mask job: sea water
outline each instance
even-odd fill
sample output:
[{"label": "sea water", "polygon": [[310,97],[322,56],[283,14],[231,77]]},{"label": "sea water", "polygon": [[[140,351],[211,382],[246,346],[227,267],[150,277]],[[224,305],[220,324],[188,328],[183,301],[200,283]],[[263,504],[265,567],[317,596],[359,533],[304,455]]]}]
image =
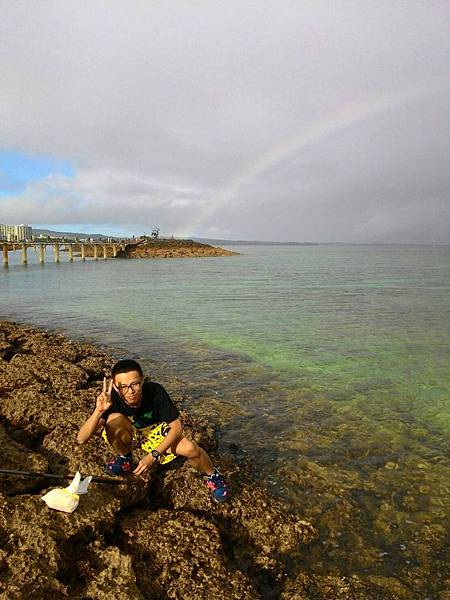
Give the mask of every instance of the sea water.
[{"label": "sea water", "polygon": [[68,262],[62,252],[60,264],[53,263],[50,253],[44,266],[37,264],[36,254],[29,250],[29,266],[20,265],[20,253],[10,254],[10,268],[0,271],[1,316],[5,318],[65,331],[69,337],[88,339],[120,350],[120,354],[138,357],[156,378],[170,372],[185,382],[191,398],[189,408],[212,419],[219,429],[222,450],[231,449],[251,464],[261,482],[318,525],[320,539],[310,551],[316,569],[383,574],[410,581],[414,570],[419,579],[440,568],[449,513],[449,444],[450,422],[449,320],[450,246],[293,245],[289,246],[229,246],[240,254],[234,257],[152,260],[92,260]]}]

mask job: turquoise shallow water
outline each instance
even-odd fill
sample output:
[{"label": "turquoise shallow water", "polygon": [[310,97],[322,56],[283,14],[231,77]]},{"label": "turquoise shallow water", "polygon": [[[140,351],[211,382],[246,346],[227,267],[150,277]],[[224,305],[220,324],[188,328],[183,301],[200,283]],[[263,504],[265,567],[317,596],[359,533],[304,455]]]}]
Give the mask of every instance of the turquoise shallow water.
[{"label": "turquoise shallow water", "polygon": [[[450,405],[449,329],[450,248],[446,246],[246,246],[230,248],[242,253],[236,257],[191,259],[65,262],[40,266],[31,251],[28,268],[18,264],[19,252],[0,276],[2,317],[65,330],[68,336],[85,337],[139,357],[155,375],[171,372],[185,380],[192,397],[192,408],[209,416],[220,426],[223,447],[239,447],[243,456],[249,457],[262,481],[319,522],[324,540],[329,540],[331,529],[343,528],[354,533],[328,548],[328,563],[353,564],[362,571],[375,563],[377,572],[393,574],[437,563],[444,544],[440,532],[448,517]],[[432,540],[419,556],[405,540],[411,540],[426,527],[433,529]],[[339,522],[344,510],[338,503],[349,502],[352,516],[346,526]],[[368,557],[355,558],[354,545],[371,549]]]}]

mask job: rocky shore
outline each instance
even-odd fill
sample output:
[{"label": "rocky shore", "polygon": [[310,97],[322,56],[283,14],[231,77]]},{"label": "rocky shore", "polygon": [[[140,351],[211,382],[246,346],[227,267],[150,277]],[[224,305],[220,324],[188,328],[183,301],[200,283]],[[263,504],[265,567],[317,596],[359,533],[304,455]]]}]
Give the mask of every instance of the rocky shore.
[{"label": "rocky shore", "polygon": [[[312,574],[305,569],[308,547],[317,537],[315,526],[289,511],[286,505],[272,497],[254,481],[248,468],[230,456],[217,456],[217,438],[211,424],[183,411],[183,394],[176,383],[167,388],[180,407],[186,431],[211,454],[232,485],[233,498],[220,506],[213,502],[201,478],[187,463],[178,459],[168,467],[155,470],[147,481],[130,475],[121,485],[93,484],[75,512],[68,514],[50,510],[40,498],[44,493],[58,485],[41,477],[29,480],[0,474],[0,598],[9,600],[24,599],[103,598],[125,600],[206,599],[271,600],[405,600],[410,597],[402,586],[368,577]],[[3,452],[2,468],[67,474],[80,470],[83,475],[102,475],[102,465],[110,456],[107,446],[97,437],[81,447],[75,440],[78,428],[92,410],[103,376],[108,375],[114,359],[92,344],[71,341],[59,334],[4,321],[0,325],[0,434]]]}]

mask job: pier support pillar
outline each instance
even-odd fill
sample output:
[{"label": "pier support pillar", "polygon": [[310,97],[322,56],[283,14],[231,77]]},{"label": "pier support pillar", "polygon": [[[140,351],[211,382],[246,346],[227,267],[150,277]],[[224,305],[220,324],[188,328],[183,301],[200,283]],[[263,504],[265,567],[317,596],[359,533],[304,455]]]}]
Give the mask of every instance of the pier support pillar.
[{"label": "pier support pillar", "polygon": [[68,246],[68,251],[69,261],[72,262],[73,262],[73,246],[74,245],[70,244]]},{"label": "pier support pillar", "polygon": [[102,245],[103,251],[103,259],[106,260],[107,258],[107,247],[106,245]]},{"label": "pier support pillar", "polygon": [[41,242],[39,245],[39,262],[40,264],[44,264],[45,257],[44,250],[45,247],[44,246]]},{"label": "pier support pillar", "polygon": [[117,256],[117,248],[116,244],[114,244],[112,245],[112,249],[113,257],[116,258]]},{"label": "pier support pillar", "polygon": [[9,263],[8,256],[8,245],[9,244],[5,243],[3,245],[3,265],[4,267],[8,267]]},{"label": "pier support pillar", "polygon": [[98,260],[98,246],[96,245],[93,246],[94,250],[94,260]]},{"label": "pier support pillar", "polygon": [[54,259],[56,263],[58,263],[60,262],[59,249],[59,244],[54,244]]},{"label": "pier support pillar", "polygon": [[22,264],[27,265],[27,247],[26,243],[22,243],[21,248],[21,260]]},{"label": "pier support pillar", "polygon": [[85,246],[82,242],[80,245],[81,253],[81,260],[84,261],[85,261],[86,258],[85,253]]}]

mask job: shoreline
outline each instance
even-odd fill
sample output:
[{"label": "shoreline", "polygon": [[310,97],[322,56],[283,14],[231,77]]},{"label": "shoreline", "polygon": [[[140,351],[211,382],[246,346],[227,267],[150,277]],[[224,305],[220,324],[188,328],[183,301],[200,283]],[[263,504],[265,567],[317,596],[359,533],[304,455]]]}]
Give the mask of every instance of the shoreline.
[{"label": "shoreline", "polygon": [[[201,478],[185,462],[153,473],[149,482],[131,480],[120,486],[92,486],[72,516],[50,510],[39,500],[45,490],[55,486],[42,479],[24,480],[0,477],[1,516],[9,541],[8,552],[0,555],[6,567],[0,573],[0,586],[11,599],[31,596],[99,598],[99,593],[112,593],[118,598],[139,598],[162,597],[171,589],[169,597],[222,598],[224,593],[237,598],[319,599],[336,598],[377,598],[389,600],[412,598],[397,582],[353,575],[350,581],[341,576],[345,573],[319,574],[308,572],[302,554],[318,538],[315,528],[291,512],[285,504],[262,489],[252,476],[249,468],[231,456],[217,456],[217,438],[210,423],[182,410],[186,431],[211,453],[234,488],[230,503],[218,506],[212,502]],[[108,353],[94,344],[70,341],[63,334],[7,321],[0,321],[0,356],[1,434],[5,443],[4,467],[65,473],[80,470],[83,474],[102,475],[101,466],[109,456],[107,448],[94,439],[82,447],[75,442],[76,430],[91,410],[102,379],[114,361]],[[177,404],[182,405],[182,394],[167,387]],[[33,557],[24,569],[24,557],[28,550]],[[219,572],[217,588],[209,586]],[[118,566],[121,571],[120,581],[113,575]],[[49,554],[43,567],[41,552]]]}]

